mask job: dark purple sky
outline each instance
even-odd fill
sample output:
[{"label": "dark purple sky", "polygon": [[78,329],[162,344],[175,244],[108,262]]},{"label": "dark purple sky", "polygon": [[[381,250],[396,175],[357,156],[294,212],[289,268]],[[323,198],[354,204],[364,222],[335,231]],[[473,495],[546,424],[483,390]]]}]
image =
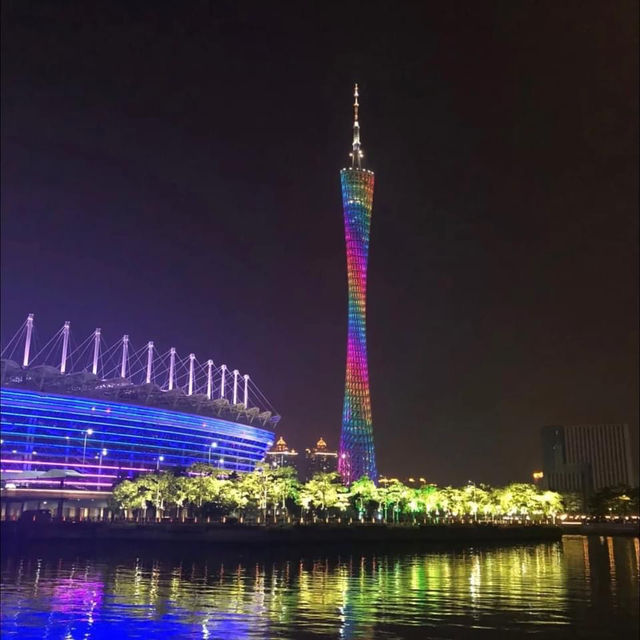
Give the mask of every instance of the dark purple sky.
[{"label": "dark purple sky", "polygon": [[638,84],[638,6],[636,2],[457,2],[394,4],[185,2],[181,3],[2,1],[2,337],[5,342],[30,312],[35,312],[42,337],[69,319],[79,339],[100,325],[108,342],[128,332],[135,346],[147,342],[227,363],[249,373],[284,416],[279,431],[298,449],[312,444],[321,435],[336,447],[340,427],[346,338],[346,284],[339,174],[349,150],[352,82],[361,84],[361,126],[368,167],[377,172],[369,271],[369,346],[375,438],[381,473],[425,476],[438,483],[525,481],[540,463],[539,428],[545,424],[627,421],[638,441]]}]

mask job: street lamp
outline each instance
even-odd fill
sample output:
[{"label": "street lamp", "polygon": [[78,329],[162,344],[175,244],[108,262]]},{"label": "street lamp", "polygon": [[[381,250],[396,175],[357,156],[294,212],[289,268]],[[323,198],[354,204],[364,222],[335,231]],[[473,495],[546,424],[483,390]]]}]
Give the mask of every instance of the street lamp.
[{"label": "street lamp", "polygon": [[87,438],[93,434],[94,433],[93,429],[90,428],[85,431],[84,430],[83,450],[83,454],[82,461],[83,465],[85,464],[86,454]]},{"label": "street lamp", "polygon": [[472,492],[472,499],[474,504],[475,510],[473,511],[473,515],[474,521],[477,521],[477,508],[478,506],[476,502],[476,484],[472,480],[468,480],[468,485],[469,485],[473,487]]},{"label": "street lamp", "polygon": [[159,470],[160,462],[164,461],[164,455],[163,457],[162,455],[157,458],[156,471],[158,472]]},{"label": "street lamp", "polygon": [[105,457],[106,456],[108,452],[106,448],[102,448],[100,452],[98,458],[99,456],[99,465],[98,482],[96,486],[97,490],[99,490],[100,486],[100,480],[102,463],[103,457]]},{"label": "street lamp", "polygon": [[209,466],[211,463],[211,453],[213,448],[217,448],[217,442],[211,442],[209,446],[208,453],[208,460]]},{"label": "street lamp", "polygon": [[70,438],[68,435],[64,437],[66,442],[65,447],[65,466],[68,462],[69,452],[69,444]]}]

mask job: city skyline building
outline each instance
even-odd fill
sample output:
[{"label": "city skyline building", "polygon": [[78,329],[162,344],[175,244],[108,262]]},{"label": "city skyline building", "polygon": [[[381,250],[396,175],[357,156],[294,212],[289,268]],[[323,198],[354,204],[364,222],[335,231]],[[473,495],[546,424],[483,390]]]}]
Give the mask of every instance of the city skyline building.
[{"label": "city skyline building", "polygon": [[367,270],[374,185],[374,172],[363,168],[363,154],[360,138],[358,88],[357,83],[354,88],[354,115],[351,166],[340,171],[345,233],[348,287],[348,332],[344,398],[338,464],[338,469],[346,485],[365,475],[376,481],[378,477],[375,456],[370,395],[366,337],[366,304]]},{"label": "city skyline building", "polygon": [[272,448],[266,451],[265,458],[270,466],[276,468],[288,466],[293,467],[297,469],[298,463],[298,452],[294,449],[290,449],[282,436],[280,436]]},{"label": "city skyline building", "polygon": [[314,448],[306,448],[304,459],[304,467],[302,476],[304,480],[308,480],[316,473],[326,473],[338,471],[338,453],[329,449],[323,437],[320,437]]},{"label": "city skyline building", "polygon": [[546,489],[562,492],[574,492],[582,494],[586,500],[593,491],[597,492],[605,487],[634,484],[629,431],[627,424],[584,424],[563,426],[555,425],[542,427],[541,434],[543,460],[542,483]]}]

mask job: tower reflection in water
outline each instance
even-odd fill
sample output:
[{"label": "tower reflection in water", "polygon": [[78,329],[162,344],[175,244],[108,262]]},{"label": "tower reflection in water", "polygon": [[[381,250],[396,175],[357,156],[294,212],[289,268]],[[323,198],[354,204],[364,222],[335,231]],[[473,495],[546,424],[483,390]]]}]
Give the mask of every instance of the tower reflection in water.
[{"label": "tower reflection in water", "polygon": [[141,557],[136,559],[65,560],[45,555],[38,558],[2,559],[2,636],[83,638],[130,637],[240,638],[311,637],[318,634],[344,638],[370,638],[403,630],[403,637],[418,637],[425,628],[449,629],[455,638],[490,630],[535,631],[560,635],[579,624],[621,624],[623,629],[637,629],[638,569],[640,560],[637,539],[588,538],[566,536],[561,543],[396,555],[349,555],[297,560],[276,557],[268,560],[208,559],[172,561]]}]

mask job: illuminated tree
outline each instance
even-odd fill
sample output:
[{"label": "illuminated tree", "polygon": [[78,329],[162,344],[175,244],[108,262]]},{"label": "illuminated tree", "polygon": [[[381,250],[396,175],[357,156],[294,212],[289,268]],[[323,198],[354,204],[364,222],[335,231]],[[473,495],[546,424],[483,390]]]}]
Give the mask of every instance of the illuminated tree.
[{"label": "illuminated tree", "polygon": [[561,512],[563,506],[561,494],[551,491],[546,491],[537,496],[539,502],[541,506],[542,511],[545,516],[551,516],[554,524],[557,514]]},{"label": "illuminated tree", "polygon": [[304,514],[311,509],[312,504],[314,496],[312,492],[308,489],[308,483],[304,483],[300,488],[296,496],[296,502],[300,505],[301,509],[301,515],[304,520]]},{"label": "illuminated tree", "polygon": [[455,519],[461,517],[465,512],[465,494],[464,489],[453,488],[449,486],[440,490],[440,504],[444,512],[449,519]]},{"label": "illuminated tree", "polygon": [[518,516],[525,517],[535,512],[540,505],[538,498],[537,500],[538,490],[534,485],[522,483],[513,483],[497,491],[498,505],[502,514],[513,516]]},{"label": "illuminated tree", "polygon": [[478,520],[478,514],[488,515],[492,510],[492,497],[490,488],[482,484],[478,485],[469,482],[462,491],[463,508],[462,513],[472,516],[474,520]]},{"label": "illuminated tree", "polygon": [[413,490],[407,487],[395,478],[387,483],[385,488],[380,490],[381,495],[384,507],[384,517],[386,522],[388,515],[388,508],[392,507],[392,522],[398,522],[400,514],[412,497]]},{"label": "illuminated tree", "polygon": [[147,490],[135,481],[125,480],[114,487],[112,495],[113,500],[118,507],[125,510],[126,512],[140,510],[146,510],[147,504]]},{"label": "illuminated tree", "polygon": [[318,472],[301,488],[299,495],[299,500],[302,505],[307,505],[307,508],[311,505],[319,511],[325,514],[326,519],[328,516],[328,510],[339,505],[341,501],[338,496],[338,490],[340,486],[339,480],[340,476],[335,472]]},{"label": "illuminated tree", "polygon": [[185,490],[187,494],[186,501],[193,505],[197,510],[200,513],[204,505],[214,503],[220,500],[220,496],[227,481],[219,478],[212,474],[210,475],[197,475],[189,477]]},{"label": "illuminated tree", "polygon": [[176,514],[178,517],[191,496],[191,488],[192,482],[190,477],[175,477],[171,486],[171,490],[167,500],[168,503],[174,505],[176,508]]},{"label": "illuminated tree", "polygon": [[[513,517],[537,520],[556,517],[563,509],[562,496],[552,491],[541,492],[532,484],[516,483],[494,489],[485,485],[469,484],[461,488],[426,485],[416,488],[406,486],[395,478],[378,487],[367,477],[360,478],[348,488],[341,484],[337,473],[318,473],[302,486],[298,481],[295,470],[289,467],[273,469],[267,465],[258,465],[253,472],[237,475],[208,465],[199,464],[191,466],[188,477],[176,477],[167,472],[142,475],[133,481],[126,480],[115,486],[111,503],[114,511],[121,508],[130,511],[145,510],[149,504],[154,506],[157,518],[170,506],[175,506],[177,514],[186,508],[194,509],[197,515],[218,515],[238,512],[243,518],[247,510],[258,510],[265,524],[271,509],[275,520],[279,511],[286,513],[288,500],[292,499],[301,506],[303,513],[310,509],[328,519],[330,509],[345,511],[352,505],[360,518],[377,506],[382,509],[384,521],[397,523],[422,513],[426,519],[439,522],[441,514],[449,521],[463,520],[468,516],[479,518]],[[614,515],[632,513],[637,506],[637,491],[618,486],[597,493],[598,508]]]},{"label": "illuminated tree", "polygon": [[492,522],[495,517],[499,513],[498,496],[496,489],[484,484],[479,485],[483,492],[479,502],[479,509],[484,519],[491,517]]},{"label": "illuminated tree", "polygon": [[358,518],[362,520],[364,514],[369,515],[369,510],[372,504],[377,507],[380,503],[381,499],[380,492],[373,481],[367,476],[363,476],[350,485],[350,497],[358,514]]},{"label": "illuminated tree", "polygon": [[348,487],[342,486],[337,487],[337,498],[335,506],[343,515],[351,505],[351,493]]},{"label": "illuminated tree", "polygon": [[254,471],[244,474],[238,481],[239,488],[246,498],[248,505],[257,508],[262,514],[262,521],[266,523],[267,511],[268,507],[273,497],[273,472],[268,465],[264,464],[256,467]]},{"label": "illuminated tree", "polygon": [[207,476],[214,475],[215,470],[213,466],[209,464],[200,462],[195,462],[188,467],[188,471],[189,475]]},{"label": "illuminated tree", "polygon": [[276,469],[271,472],[272,485],[271,486],[271,492],[274,504],[279,504],[283,512],[287,512],[286,503],[287,499],[291,498],[295,499],[300,487],[300,484],[297,478],[297,471],[292,467],[284,466]]},{"label": "illuminated tree", "polygon": [[241,483],[239,478],[232,480],[225,480],[222,484],[219,498],[221,506],[229,513],[236,513],[242,520],[249,503],[249,496],[243,484]]},{"label": "illuminated tree", "polygon": [[436,486],[432,485],[424,485],[416,490],[416,501],[421,507],[426,517],[432,520],[437,516],[440,503],[440,495]]},{"label": "illuminated tree", "polygon": [[580,514],[585,512],[584,501],[582,495],[577,492],[567,492],[561,494],[564,511],[568,514]]},{"label": "illuminated tree", "polygon": [[164,511],[166,504],[172,493],[173,485],[176,479],[171,473],[165,472],[160,473],[152,473],[139,476],[135,482],[139,487],[147,502],[150,502],[154,507],[156,514],[156,518],[159,519]]}]

